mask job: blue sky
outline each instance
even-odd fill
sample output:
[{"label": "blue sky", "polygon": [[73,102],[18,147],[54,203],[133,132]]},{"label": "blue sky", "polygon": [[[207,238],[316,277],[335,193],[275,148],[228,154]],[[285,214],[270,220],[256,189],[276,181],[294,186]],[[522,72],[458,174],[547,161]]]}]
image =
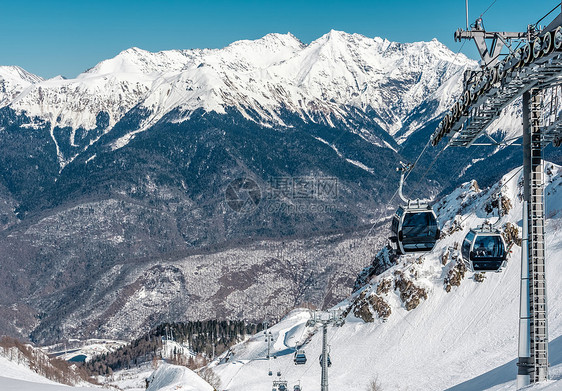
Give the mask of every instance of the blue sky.
[{"label": "blue sky", "polygon": [[[48,1],[18,1],[0,0],[0,65],[18,65],[33,73],[46,77],[60,75],[73,77],[103,60],[114,56],[121,51],[133,46],[152,51],[172,49],[219,48],[239,39],[255,39],[271,32],[285,33],[290,31],[306,44],[333,29],[362,34],[370,37],[379,36],[394,41],[405,42],[438,39],[456,52],[462,45],[453,41],[453,31],[465,25],[465,0],[405,1],[350,0],[346,1],[299,1],[289,0],[267,1],[222,1],[123,0],[71,1],[56,0]],[[534,23],[556,5],[557,1],[497,0],[484,16],[485,25],[489,30],[510,31],[524,31],[528,23]],[[487,9],[493,0],[470,0],[469,12],[471,23]],[[477,56],[473,43],[466,43],[462,52],[473,58]]]}]

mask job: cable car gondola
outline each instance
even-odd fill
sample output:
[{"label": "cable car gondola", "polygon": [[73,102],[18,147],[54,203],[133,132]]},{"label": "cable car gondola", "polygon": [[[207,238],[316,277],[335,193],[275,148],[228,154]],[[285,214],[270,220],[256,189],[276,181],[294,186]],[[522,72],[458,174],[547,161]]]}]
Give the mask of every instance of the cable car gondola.
[{"label": "cable car gondola", "polygon": [[412,166],[408,165],[400,169],[401,175],[399,190],[399,196],[406,204],[399,207],[392,220],[391,230],[394,235],[389,239],[396,244],[398,254],[403,254],[411,252],[425,252],[433,249],[440,234],[436,215],[431,206],[418,200],[412,201],[405,198],[402,192],[405,172],[411,170]]},{"label": "cable car gondola", "polygon": [[288,391],[288,382],[286,381],[280,380],[278,381],[273,381],[273,386],[272,391]]},{"label": "cable car gondola", "polygon": [[[327,366],[330,367],[331,367],[332,364],[329,352],[327,355]],[[319,357],[319,361],[321,367],[323,364],[322,353]]]},{"label": "cable car gondola", "polygon": [[471,270],[475,272],[485,272],[489,271],[498,272],[506,265],[507,252],[505,242],[499,230],[494,229],[492,225],[488,224],[484,225],[475,229],[471,229],[467,234],[464,239],[461,251],[463,257],[470,265]]},{"label": "cable car gondola", "polygon": [[304,350],[297,350],[294,355],[294,361],[295,365],[301,365],[306,364],[307,360],[306,355]]}]

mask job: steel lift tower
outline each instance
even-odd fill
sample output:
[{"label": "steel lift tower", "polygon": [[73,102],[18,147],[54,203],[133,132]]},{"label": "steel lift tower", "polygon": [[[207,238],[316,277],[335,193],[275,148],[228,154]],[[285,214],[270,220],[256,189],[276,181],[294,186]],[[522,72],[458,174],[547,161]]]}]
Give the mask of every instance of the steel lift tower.
[{"label": "steel lift tower", "polygon": [[322,325],[322,350],[320,363],[322,368],[321,373],[321,391],[328,391],[328,369],[330,357],[329,357],[327,341],[327,327],[330,323],[336,326],[342,326],[344,321],[340,311],[331,310],[329,311],[316,311],[312,312],[311,317],[307,322],[307,326],[311,327],[317,324]]},{"label": "steel lift tower", "polygon": [[[474,39],[482,59],[480,70],[465,74],[465,89],[462,96],[445,116],[431,137],[432,145],[437,145],[443,138],[448,137],[447,146],[471,146],[499,116],[502,110],[521,95],[523,99],[523,166],[524,188],[523,226],[521,260],[521,285],[517,388],[548,379],[548,335],[545,263],[546,259],[545,236],[545,215],[543,149],[551,142],[558,147],[562,140],[562,110],[559,93],[562,80],[562,12],[544,30],[529,25],[527,32],[488,32],[484,30],[481,17],[467,31],[460,29],[455,32],[455,40]],[[513,51],[508,43],[514,39],[520,40],[521,48]],[[500,52],[505,45],[511,52],[500,61]],[[545,98],[550,98],[550,113],[545,116]],[[487,135],[494,145],[500,144]]]}]

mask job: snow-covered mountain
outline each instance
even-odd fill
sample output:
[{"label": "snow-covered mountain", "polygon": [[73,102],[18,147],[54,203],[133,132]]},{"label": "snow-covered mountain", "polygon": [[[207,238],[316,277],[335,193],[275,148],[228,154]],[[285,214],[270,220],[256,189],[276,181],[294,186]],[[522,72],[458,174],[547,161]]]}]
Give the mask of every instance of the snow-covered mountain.
[{"label": "snow-covered mountain", "polygon": [[[500,184],[484,190],[479,189],[475,182],[465,183],[434,206],[442,223],[443,235],[432,252],[422,254],[403,256],[390,268],[377,276],[337,307],[347,311],[346,323],[341,327],[329,327],[328,334],[332,366],[329,370],[329,386],[339,390],[366,390],[369,382],[376,379],[383,390],[514,390],[517,354],[520,276],[520,247],[514,243],[505,269],[500,273],[477,274],[469,271],[459,255],[460,244],[469,229],[487,220],[495,221],[494,213],[487,213],[494,194],[501,190],[508,201],[503,205],[510,211],[497,223],[507,237],[518,241],[513,228],[521,225],[521,175],[518,169],[505,176]],[[318,388],[320,376],[319,355],[321,351],[321,332],[305,324],[310,317],[308,310],[296,310],[271,329],[274,337],[273,352],[275,360],[264,360],[267,347],[262,335],[256,335],[251,340],[233,347],[229,353],[213,364],[213,368],[229,390],[257,391],[270,386],[272,381],[281,378],[288,381],[290,386],[299,382],[305,390]],[[554,381],[531,389],[559,390],[562,385],[562,309],[558,299],[562,293],[562,266],[558,260],[562,255],[562,180],[560,167],[547,164],[547,222],[546,229],[551,377]],[[305,349],[309,360],[305,366],[293,365],[293,351],[300,346]]]},{"label": "snow-covered mountain", "polygon": [[[519,242],[522,207],[521,169],[517,168],[504,176],[501,181],[489,188],[481,189],[475,181],[465,183],[440,200],[434,207],[441,223],[442,235],[435,248],[429,253],[406,255],[386,262],[387,269],[374,276],[354,293],[335,307],[344,311],[346,323],[340,327],[329,327],[328,335],[332,365],[329,370],[330,387],[339,390],[364,391],[372,380],[376,380],[382,390],[441,390],[462,391],[485,390],[495,391],[515,390],[520,276],[520,251]],[[233,347],[207,367],[220,378],[221,388],[233,391],[259,391],[271,386],[273,380],[287,380],[290,387],[299,383],[304,390],[317,389],[320,377],[318,359],[321,349],[321,333],[318,326],[307,326],[310,310],[298,309],[288,313],[280,322],[270,328],[274,339],[271,352],[275,359],[265,360],[267,348],[262,332]],[[551,380],[528,390],[560,390],[562,386],[562,309],[557,300],[562,294],[562,266],[556,261],[562,254],[562,167],[545,163],[547,217],[546,232]],[[486,221],[492,221],[501,229],[511,247],[508,263],[501,273],[474,273],[468,270],[459,253],[460,245],[468,230]],[[149,389],[175,389],[179,387],[203,391],[209,387],[186,368],[164,365],[148,377],[146,370],[120,374],[108,381],[112,384],[135,384],[136,390],[147,376],[150,380]],[[306,365],[296,366],[293,362],[293,353],[297,347],[305,349],[308,359]],[[501,191],[505,215],[496,222],[497,211],[492,207],[496,194]],[[154,293],[141,289],[140,303],[151,305]],[[342,253],[349,253],[352,247],[346,244],[341,247]],[[386,253],[384,249],[380,254],[382,259]],[[203,271],[199,266],[191,268]]]},{"label": "snow-covered mountain", "polygon": [[[291,35],[271,34],[254,41],[238,41],[223,49],[177,50],[151,53],[133,47],[72,79],[38,80],[22,72],[1,68],[0,80],[11,80],[9,99],[0,106],[0,252],[6,272],[0,275],[0,330],[46,343],[58,341],[62,323],[82,338],[97,337],[131,338],[141,329],[178,316],[194,318],[254,316],[259,320],[275,318],[287,308],[306,302],[321,306],[332,305],[346,296],[358,270],[373,256],[371,244],[356,244],[358,237],[366,235],[372,224],[388,217],[397,183],[399,161],[415,161],[438,120],[460,89],[463,69],[476,65],[461,54],[456,55],[437,41],[401,44],[332,30],[307,46]],[[431,161],[439,151],[428,148],[407,182],[407,193],[429,196],[476,176],[486,186],[520,163],[520,151],[499,146],[442,152],[438,166]],[[250,178],[260,190],[259,204],[245,214],[230,208],[225,191],[240,178]],[[320,264],[320,272],[308,279],[303,289],[290,286],[301,270]],[[518,133],[516,111],[503,122],[512,135]],[[334,184],[332,194],[318,194],[324,181]],[[375,242],[387,237],[383,229],[371,236]],[[266,285],[265,295],[253,294]],[[198,275],[193,270],[193,264],[202,268]]]},{"label": "snow-covered mountain", "polygon": [[196,391],[212,391],[216,389],[195,373],[186,367],[163,364],[148,378],[149,383],[147,391],[171,391],[175,390]]},{"label": "snow-covered mountain", "polygon": [[40,77],[32,74],[17,66],[0,66],[0,107],[7,105],[11,102],[21,93],[27,88],[35,84],[39,83],[44,80]]},{"label": "snow-covered mountain", "polygon": [[[71,79],[56,78],[42,80],[16,68],[0,68],[0,79],[5,87],[0,97],[0,253],[9,272],[0,275],[0,327],[13,335],[32,333],[44,343],[60,331],[61,318],[101,320],[113,336],[130,337],[139,331],[135,327],[163,319],[158,306],[142,310],[134,321],[115,309],[137,310],[136,303],[142,299],[142,287],[151,291],[163,259],[198,260],[197,256],[221,259],[232,264],[218,274],[193,277],[198,283],[181,292],[199,295],[194,287],[216,285],[235,265],[260,268],[261,259],[279,259],[277,254],[266,254],[257,246],[256,257],[239,257],[253,241],[282,248],[283,237],[289,236],[294,244],[303,236],[317,235],[320,242],[332,235],[362,229],[380,219],[395,188],[395,167],[402,158],[399,144],[414,134],[423,137],[459,91],[463,70],[476,64],[462,55],[456,55],[437,41],[402,44],[333,30],[306,46],[291,34],[271,34],[253,41],[237,41],[222,49],[169,50],[155,54],[133,47]],[[341,291],[362,260],[354,260],[345,272],[333,266],[340,263],[336,255],[325,263],[326,271],[310,281],[306,296],[291,290],[278,301],[252,296],[251,304],[241,312],[241,292],[216,291],[215,302],[233,294],[222,316],[244,315],[257,306],[261,308],[256,316],[271,316],[297,300],[314,300],[317,305],[332,304],[348,293]],[[252,178],[261,190],[261,202],[251,213],[239,214],[225,203],[225,189],[238,178]],[[338,186],[328,200],[313,193],[313,198],[277,191],[277,179],[300,182],[303,178],[316,189],[327,179]],[[177,298],[178,313],[217,316],[213,309]],[[301,256],[295,253],[277,269],[253,271],[255,276],[289,275],[284,268]],[[173,291],[186,280],[173,269],[169,288]],[[85,327],[83,336],[103,328],[99,324]],[[170,304],[157,293],[153,298],[164,307]],[[67,298],[81,296],[80,304]],[[125,296],[115,294],[128,286]],[[232,285],[242,287],[240,277]],[[360,252],[371,254],[364,245]],[[213,266],[206,258],[201,264]]]},{"label": "snow-covered mountain", "polygon": [[[174,50],[152,53],[136,48],[125,50],[112,59],[103,61],[74,79],[57,78],[42,80],[19,70],[19,74],[0,69],[0,79],[11,80],[8,92],[1,95],[0,106],[8,106],[18,114],[29,116],[28,126],[48,126],[57,148],[59,164],[63,167],[114,127],[132,108],[144,114],[142,120],[113,142],[112,148],[124,147],[138,132],[145,131],[167,115],[169,121],[185,121],[198,109],[223,113],[233,108],[246,118],[265,126],[291,126],[292,120],[288,114],[305,122],[333,125],[338,121],[347,125],[352,131],[374,139],[368,128],[377,125],[390,134],[405,136],[444,111],[459,91],[464,68],[474,67],[475,63],[461,54],[456,55],[437,40],[403,44],[333,30],[306,46],[291,34],[271,34],[254,41],[237,41],[223,49]],[[63,144],[73,147],[71,152],[61,148]],[[69,128],[64,133],[56,132],[55,128]]]}]

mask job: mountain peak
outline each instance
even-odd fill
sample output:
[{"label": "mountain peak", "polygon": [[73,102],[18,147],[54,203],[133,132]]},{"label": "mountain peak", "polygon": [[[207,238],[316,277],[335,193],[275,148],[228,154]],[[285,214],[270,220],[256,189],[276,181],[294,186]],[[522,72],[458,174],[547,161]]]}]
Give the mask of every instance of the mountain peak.
[{"label": "mountain peak", "polygon": [[[151,52],[135,47],[122,51],[114,57],[103,61],[74,79],[42,82],[19,99],[13,98],[26,87],[13,89],[14,93],[2,97],[4,104],[11,99],[14,110],[46,120],[57,119],[56,126],[90,130],[97,128],[98,113],[105,112],[109,117],[109,129],[135,107],[145,110],[149,117],[139,128],[130,130],[135,134],[146,129],[173,110],[178,109],[187,115],[197,109],[225,114],[225,108],[234,108],[246,118],[256,122],[284,126],[286,122],[279,115],[293,115],[312,122],[333,126],[335,118],[338,122],[352,121],[348,110],[358,110],[369,120],[392,135],[400,130],[411,112],[426,99],[439,100],[438,111],[425,111],[429,119],[439,115],[451,95],[434,95],[445,78],[443,72],[455,77],[461,77],[458,69],[471,65],[469,60],[455,55],[440,43],[433,41],[429,45],[440,45],[436,49],[428,48],[428,43],[395,44],[378,37],[372,38],[333,29],[306,46],[291,33],[272,33],[255,40],[239,40],[222,49],[171,50]],[[114,145],[123,146],[132,136],[127,137]],[[455,59],[454,67],[447,65]]]},{"label": "mountain peak", "polygon": [[7,80],[7,79],[24,81],[30,83],[35,83],[44,79],[39,76],[35,75],[18,66],[0,66],[0,80]]},{"label": "mountain peak", "polygon": [[331,29],[328,33],[324,34],[320,39],[323,39],[329,42],[347,41],[352,40],[355,36],[359,37],[363,37],[361,35],[357,34],[350,34],[346,32],[333,29]]},{"label": "mountain peak", "polygon": [[230,56],[235,56],[237,60],[248,63],[250,66],[262,68],[268,67],[275,63],[285,60],[291,57],[306,46],[296,37],[290,33],[285,34],[275,33],[271,33],[254,40],[241,40],[234,42],[223,49],[216,50],[214,54],[219,56],[223,62],[229,62],[234,59]]},{"label": "mountain peak", "polygon": [[0,66],[0,107],[6,106],[11,102],[23,91],[32,85],[44,80],[42,78],[29,72],[18,66]]},{"label": "mountain peak", "polygon": [[284,34],[280,33],[270,33],[259,39],[257,41],[262,40],[268,41],[277,42],[284,44],[291,43],[289,44],[295,43],[299,45],[300,46],[304,46],[304,45],[296,36],[289,32]]}]

